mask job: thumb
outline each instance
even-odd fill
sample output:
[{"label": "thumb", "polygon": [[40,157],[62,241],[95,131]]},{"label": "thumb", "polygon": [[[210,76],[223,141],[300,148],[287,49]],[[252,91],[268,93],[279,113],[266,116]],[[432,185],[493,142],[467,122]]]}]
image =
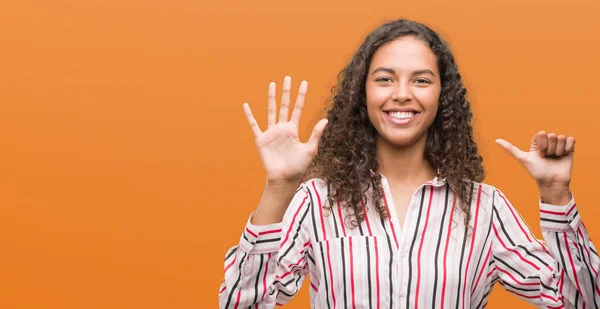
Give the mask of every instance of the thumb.
[{"label": "thumb", "polygon": [[501,139],[497,139],[496,142],[499,145],[516,159],[521,162],[524,161],[525,158],[527,154],[517,147],[513,145],[509,142],[505,140]]},{"label": "thumb", "polygon": [[310,149],[311,153],[316,154],[319,142],[320,139],[329,120],[325,119],[321,119],[315,126],[311,135],[307,143]]}]

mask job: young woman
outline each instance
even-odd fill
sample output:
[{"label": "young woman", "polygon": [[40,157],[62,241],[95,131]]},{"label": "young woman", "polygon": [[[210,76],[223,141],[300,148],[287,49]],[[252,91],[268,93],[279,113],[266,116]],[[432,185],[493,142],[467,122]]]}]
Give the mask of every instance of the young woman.
[{"label": "young woman", "polygon": [[298,140],[298,125],[308,84],[302,81],[289,122],[291,78],[285,77],[278,122],[276,115],[275,83],[269,84],[268,127],[262,132],[247,105],[243,105],[267,176],[264,193],[256,211],[251,215],[238,245],[229,250],[225,258],[225,278],[219,293],[221,308],[271,308],[284,304],[294,297],[308,274],[311,308],[484,308],[492,288],[496,282],[521,299],[543,308],[598,308],[600,289],[597,284],[600,259],[581,220],[569,187],[573,162],[574,138],[541,131],[534,135],[527,153],[502,140],[496,141],[524,166],[539,186],[541,226],[546,244],[536,239],[503,193],[492,186],[482,183],[484,172],[472,135],[470,108],[457,66],[447,44],[433,31],[424,25],[406,20],[397,20],[379,27],[369,35],[341,74],[327,118],[318,122],[307,144]]}]

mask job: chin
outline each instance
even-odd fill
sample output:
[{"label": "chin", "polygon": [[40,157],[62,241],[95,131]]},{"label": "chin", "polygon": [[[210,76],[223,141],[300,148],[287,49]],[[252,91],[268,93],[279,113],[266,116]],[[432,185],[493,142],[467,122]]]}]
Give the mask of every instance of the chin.
[{"label": "chin", "polygon": [[417,144],[418,144],[419,140],[420,140],[420,136],[383,136],[382,139],[383,142],[392,146],[396,148],[405,148],[413,146]]}]

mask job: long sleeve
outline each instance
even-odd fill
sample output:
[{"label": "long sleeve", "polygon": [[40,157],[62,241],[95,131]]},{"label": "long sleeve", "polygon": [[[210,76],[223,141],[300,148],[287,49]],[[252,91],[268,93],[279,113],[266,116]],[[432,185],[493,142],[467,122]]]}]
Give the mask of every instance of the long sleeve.
[{"label": "long sleeve", "polygon": [[273,308],[277,305],[283,305],[292,299],[300,288],[307,273],[307,267],[306,256],[311,249],[307,227],[309,218],[310,204],[307,188],[302,183],[287,209],[282,222],[263,226],[254,226],[249,219],[238,245],[231,248],[227,253],[225,257],[224,267],[225,277],[219,291],[219,303],[221,309],[238,308],[247,308],[255,305],[259,308]]},{"label": "long sleeve", "polygon": [[501,191],[494,191],[493,218],[492,226],[494,235],[492,249],[495,266],[495,274],[505,289],[520,298],[541,308],[598,308],[599,294],[600,290],[597,286],[598,276],[597,270],[600,266],[600,261],[580,218],[573,199],[567,206],[556,206],[540,203],[541,226],[545,243],[534,237],[524,221]]}]

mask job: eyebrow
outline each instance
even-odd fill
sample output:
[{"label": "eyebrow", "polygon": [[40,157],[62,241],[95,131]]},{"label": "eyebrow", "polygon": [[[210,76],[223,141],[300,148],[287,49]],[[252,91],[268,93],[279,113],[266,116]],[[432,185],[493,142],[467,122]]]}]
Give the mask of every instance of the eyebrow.
[{"label": "eyebrow", "polygon": [[[376,73],[379,72],[386,72],[391,74],[395,74],[396,72],[394,69],[386,67],[377,67],[372,73],[371,71],[371,75]],[[418,70],[413,72],[412,75],[415,75],[428,74],[435,77],[436,75],[431,70],[427,69],[422,69],[424,70]]]}]

